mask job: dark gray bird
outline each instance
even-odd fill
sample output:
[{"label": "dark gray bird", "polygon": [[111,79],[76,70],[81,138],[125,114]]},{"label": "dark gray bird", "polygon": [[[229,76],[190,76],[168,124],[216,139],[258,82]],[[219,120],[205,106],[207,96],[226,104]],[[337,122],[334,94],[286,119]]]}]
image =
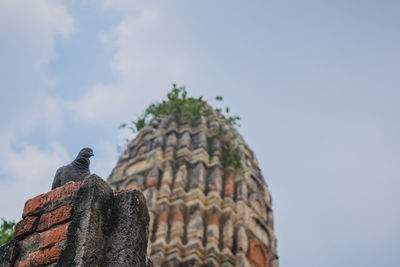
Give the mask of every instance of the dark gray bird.
[{"label": "dark gray bird", "polygon": [[73,162],[65,166],[60,167],[56,172],[53,182],[52,186],[52,190],[65,184],[71,181],[80,181],[90,174],[89,166],[90,162],[89,157],[94,156],[92,148],[83,148],[79,153]]}]

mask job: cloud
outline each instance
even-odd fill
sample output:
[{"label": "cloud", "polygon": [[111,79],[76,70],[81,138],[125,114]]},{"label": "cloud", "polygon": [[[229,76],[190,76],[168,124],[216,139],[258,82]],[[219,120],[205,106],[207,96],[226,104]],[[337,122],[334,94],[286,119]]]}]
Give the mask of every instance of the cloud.
[{"label": "cloud", "polygon": [[[153,3],[149,3],[149,1],[142,1],[116,0],[103,0],[102,4],[105,9],[113,9],[121,12],[127,14],[135,13],[141,10],[148,8]],[[153,4],[153,6],[156,5],[158,4]]]},{"label": "cloud", "polygon": [[[167,21],[163,11],[154,7],[148,7],[140,4],[131,15],[127,15],[112,29],[99,35],[100,44],[116,47],[111,66],[112,70],[116,73],[119,78],[116,82],[107,84],[99,83],[90,88],[84,95],[73,101],[69,101],[65,103],[66,108],[75,114],[75,119],[90,123],[114,126],[131,119],[145,109],[148,104],[154,100],[154,95],[164,95],[166,91],[170,89],[171,84],[176,81],[183,81],[189,68],[189,61],[187,55],[175,45],[176,40],[168,33],[172,28],[163,28]],[[119,7],[131,4],[121,1],[111,4],[105,1],[103,6],[107,9],[111,8],[120,10]]]},{"label": "cloud", "polygon": [[[177,5],[158,1],[103,0],[101,13],[97,8],[98,0],[73,1],[87,6],[97,14],[93,17],[85,17],[85,22],[112,16],[112,22],[100,21],[78,29],[82,33],[95,33],[99,45],[107,52],[106,63],[115,74],[91,82],[80,95],[78,89],[61,93],[69,100],[57,98],[51,89],[56,85],[46,70],[47,64],[57,57],[56,42],[74,35],[74,20],[60,1],[20,1],[2,0],[0,4],[0,34],[2,41],[0,52],[1,93],[0,104],[0,216],[19,219],[25,200],[48,190],[56,168],[71,161],[63,145],[72,150],[87,144],[94,148],[96,156],[92,161],[91,170],[106,178],[116,161],[116,141],[131,135],[128,131],[116,133],[119,124],[133,119],[151,102],[164,95],[172,82],[187,84],[194,93],[198,92],[207,97],[224,95],[228,103],[243,119],[241,131],[257,155],[272,192],[278,247],[282,265],[313,266],[331,266],[340,264],[348,266],[396,266],[396,241],[400,235],[395,231],[400,219],[396,204],[398,200],[399,175],[398,109],[396,83],[396,42],[393,38],[397,20],[391,19],[389,13],[378,8],[375,13],[364,12],[363,32],[353,23],[360,18],[352,13],[344,14],[342,9],[322,9],[309,9],[311,13],[298,12],[298,7],[278,4],[243,5],[224,2],[210,4],[182,2]],[[77,64],[78,71],[97,75],[88,65]],[[56,131],[67,138],[61,142],[47,134]],[[343,42],[343,29],[358,34]],[[354,53],[360,44],[368,44],[365,54]],[[84,63],[81,54],[83,50],[77,52],[73,63]],[[320,24],[321,15],[324,19],[341,18],[339,28],[336,20]],[[79,37],[76,47],[90,49]],[[370,39],[378,33],[381,38]]]},{"label": "cloud", "polygon": [[[0,118],[2,122],[0,129],[11,128],[26,130],[34,127],[36,120],[48,111],[49,106],[43,106],[39,103],[48,101],[52,83],[51,78],[47,75],[46,66],[55,55],[54,45],[57,37],[66,38],[74,31],[73,19],[68,13],[65,7],[57,1],[7,1],[0,1],[0,33],[2,44],[0,51],[0,71],[2,75],[0,85],[2,97],[0,99]],[[11,115],[9,110],[14,110]]]},{"label": "cloud", "polygon": [[42,135],[59,130],[63,126],[62,115],[63,111],[60,100],[51,95],[53,82],[46,69],[48,63],[56,57],[55,46],[57,38],[67,38],[74,32],[74,20],[60,1],[36,1],[6,0],[0,2],[0,34],[2,44],[0,50],[0,72],[2,76],[0,83],[0,118],[1,122],[0,129],[0,197],[0,215],[9,218],[20,218],[24,202],[29,198],[48,190],[54,170],[68,159],[65,149],[59,142],[52,141],[46,142],[40,146],[34,145],[27,141],[28,136],[38,132]]},{"label": "cloud", "polygon": [[39,194],[50,190],[51,182],[51,177],[54,177],[55,170],[63,164],[68,161],[68,156],[66,151],[60,143],[56,142],[50,142],[48,146],[42,149],[34,145],[23,143],[16,146],[11,146],[16,142],[9,137],[1,136],[0,140],[2,148],[0,152],[0,170],[2,170],[0,177],[0,193],[1,199],[0,204],[1,216],[5,216],[9,218],[20,218],[25,201]]}]

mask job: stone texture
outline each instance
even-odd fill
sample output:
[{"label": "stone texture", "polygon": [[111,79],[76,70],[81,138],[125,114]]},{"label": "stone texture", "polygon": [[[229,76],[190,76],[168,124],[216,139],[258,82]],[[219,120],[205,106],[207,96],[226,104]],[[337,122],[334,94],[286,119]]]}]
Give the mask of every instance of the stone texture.
[{"label": "stone texture", "polygon": [[91,175],[82,182],[70,183],[27,201],[24,212],[24,219],[15,226],[16,239],[0,248],[0,266],[86,266],[146,266],[146,251],[147,247],[149,215],[146,205],[146,201],[142,193],[138,191],[127,191],[115,193],[105,181],[96,175]]},{"label": "stone texture", "polygon": [[115,195],[108,185],[100,178],[92,174],[86,183],[82,185],[77,195],[71,224],[69,227],[66,249],[62,252],[59,264],[61,266],[71,265],[86,266],[113,266],[121,264],[120,266],[145,266],[148,232],[148,225],[149,217],[144,196],[140,191],[127,191]]},{"label": "stone texture", "polygon": [[110,212],[113,192],[98,176],[91,175],[81,187],[77,193],[75,200],[71,221],[67,236],[67,242],[66,247],[59,262],[61,266],[70,264],[74,265],[87,266],[95,265],[102,261],[103,251],[102,245],[105,241],[105,237],[102,229],[106,227],[105,220]]},{"label": "stone texture", "polygon": [[13,240],[8,243],[1,246],[0,247],[0,266],[3,267],[9,267],[13,266],[13,265],[17,256],[19,252],[19,246],[17,240]]},{"label": "stone texture", "polygon": [[[257,159],[238,132],[228,123],[220,123],[203,119],[195,125],[188,123],[178,123],[170,118],[155,119],[149,126],[144,127],[127,147],[107,181],[114,189],[123,190],[132,186],[142,191],[146,198],[150,217],[150,230],[148,254],[155,266],[278,266],[276,240],[273,229],[273,219],[271,197],[258,165]],[[232,143],[240,143],[242,171],[222,165],[221,141],[214,137],[220,126],[228,132],[222,138],[233,138]],[[261,253],[260,246],[254,248],[250,245],[257,241],[265,250],[265,255]]]},{"label": "stone texture", "polygon": [[111,210],[111,217],[108,223],[109,234],[107,233],[105,253],[106,253],[102,266],[145,266],[146,252],[147,248],[149,216],[144,195],[139,191],[135,190],[118,194],[113,201],[113,206]]}]

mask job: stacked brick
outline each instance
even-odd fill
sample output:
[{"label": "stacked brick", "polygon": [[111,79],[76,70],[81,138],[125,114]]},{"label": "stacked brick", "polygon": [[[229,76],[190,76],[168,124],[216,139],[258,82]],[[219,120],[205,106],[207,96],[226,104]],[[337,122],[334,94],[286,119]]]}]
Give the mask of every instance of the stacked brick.
[{"label": "stacked brick", "polygon": [[[171,118],[155,119],[151,124],[143,128],[128,146],[108,179],[108,183],[115,189],[140,189],[145,195],[150,216],[148,253],[155,266],[237,266],[278,267],[276,240],[273,229],[273,219],[270,193],[260,171],[256,158],[237,131],[227,123],[221,125],[213,121],[208,121],[203,118],[196,126],[186,123],[179,124]],[[223,127],[241,150],[241,162],[243,170],[230,166],[226,167],[221,164],[221,143],[218,138],[213,138],[219,127]]]},{"label": "stacked brick", "polygon": [[28,266],[48,265],[58,261],[61,251],[65,247],[68,228],[70,224],[71,213],[73,205],[72,200],[82,183],[72,183],[63,187],[38,196],[26,202],[23,214],[23,219],[15,227],[15,239],[18,240],[20,251],[19,259],[15,265],[19,267]]},{"label": "stacked brick", "polygon": [[120,192],[114,192],[104,180],[95,175],[90,175],[83,182],[70,183],[44,194],[38,196],[26,202],[23,213],[23,218],[15,227],[14,240],[0,247],[0,267],[68,266],[145,266],[148,234],[148,225],[149,217],[145,199],[142,193],[136,190]]}]

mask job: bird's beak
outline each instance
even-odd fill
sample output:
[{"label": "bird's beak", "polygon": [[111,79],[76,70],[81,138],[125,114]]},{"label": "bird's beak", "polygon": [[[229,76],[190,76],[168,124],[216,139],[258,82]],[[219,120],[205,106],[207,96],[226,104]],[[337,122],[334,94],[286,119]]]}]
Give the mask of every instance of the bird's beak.
[{"label": "bird's beak", "polygon": [[92,152],[91,151],[90,156],[94,156],[94,153]]}]

